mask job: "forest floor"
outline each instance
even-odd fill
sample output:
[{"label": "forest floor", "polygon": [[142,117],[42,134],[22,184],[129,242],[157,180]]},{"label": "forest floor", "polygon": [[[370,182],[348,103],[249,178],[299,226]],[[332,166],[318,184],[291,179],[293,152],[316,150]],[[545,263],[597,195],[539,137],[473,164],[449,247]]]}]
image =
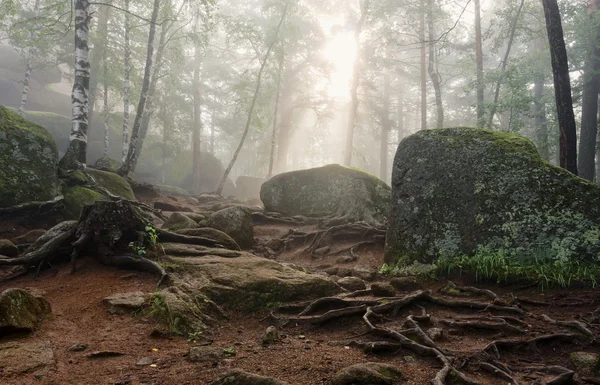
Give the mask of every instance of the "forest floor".
[{"label": "forest floor", "polygon": [[[291,322],[281,328],[282,339],[265,347],[261,341],[266,329],[273,323],[268,310],[250,314],[232,312],[212,330],[212,345],[235,352],[235,356],[207,363],[193,363],[186,359],[189,348],[195,344],[182,337],[164,338],[150,336],[155,323],[143,315],[111,314],[102,299],[112,294],[133,291],[151,292],[155,290],[156,277],[149,274],[120,270],[100,265],[93,258],[82,258],[75,274],[70,274],[70,267],[65,265],[44,271],[37,279],[30,275],[0,283],[0,292],[11,287],[31,287],[41,290],[52,307],[53,316],[31,335],[3,338],[0,343],[11,341],[50,343],[54,352],[55,368],[39,378],[30,375],[5,376],[0,362],[0,383],[9,385],[44,384],[208,384],[233,368],[276,378],[294,385],[327,385],[338,371],[353,364],[368,362],[381,362],[395,365],[404,373],[407,384],[429,384],[442,367],[434,357],[422,357],[406,347],[395,347],[392,353],[366,353],[365,344],[383,340],[370,335],[361,313],[323,323]],[[446,306],[426,301],[397,309],[395,317],[380,319],[379,323],[396,330],[406,329],[406,316],[430,314],[426,329],[443,328],[443,338],[435,341],[436,347],[454,357],[455,367],[482,385],[521,384],[549,384],[558,374],[544,369],[559,366],[575,370],[569,359],[570,353],[580,351],[600,353],[600,345],[593,340],[581,337],[573,325],[554,324],[543,318],[544,314],[555,320],[565,321],[578,320],[596,336],[600,331],[600,294],[592,288],[541,291],[535,286],[519,284],[511,286],[475,283],[472,279],[454,279],[457,286],[470,285],[493,291],[499,297],[492,301],[482,292],[472,296],[462,291],[440,292],[446,280],[423,282],[421,289],[431,291],[436,297],[459,303],[463,301],[494,304],[500,308],[520,309],[513,315],[492,308],[473,309],[463,306]],[[376,246],[360,250],[357,260],[342,264],[334,257],[319,260],[312,257],[298,257],[294,250],[286,250],[277,259],[319,270],[336,266],[374,269],[381,265],[383,250]],[[256,225],[255,236],[260,243],[286,234],[293,225]],[[513,328],[480,329],[475,326],[448,325],[452,321],[464,322],[475,321],[489,325],[510,324]],[[515,380],[487,372],[479,361],[491,362]],[[103,350],[119,351],[123,356],[89,359],[88,353]],[[570,383],[580,384],[595,383],[592,374],[578,373]],[[89,346],[83,353],[68,350],[73,344],[85,344]],[[374,299],[371,292],[352,300],[367,301]],[[502,345],[502,341],[526,341],[520,345]],[[150,358],[152,365],[136,365],[142,358]],[[397,298],[413,295],[413,290],[397,293]],[[493,355],[488,348],[493,341],[497,341]],[[541,336],[554,336],[547,339],[532,340]]]}]

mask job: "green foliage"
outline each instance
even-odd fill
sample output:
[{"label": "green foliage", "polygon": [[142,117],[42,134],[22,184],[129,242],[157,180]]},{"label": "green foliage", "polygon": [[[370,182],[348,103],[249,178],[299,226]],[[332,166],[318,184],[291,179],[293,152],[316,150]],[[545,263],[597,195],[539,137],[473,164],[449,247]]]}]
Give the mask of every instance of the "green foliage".
[{"label": "green foliage", "polygon": [[231,357],[236,355],[236,353],[233,347],[229,347],[225,349],[224,348],[223,354],[224,352],[224,355]]},{"label": "green foliage", "polygon": [[203,332],[201,331],[197,331],[189,333],[188,334],[187,342],[194,343],[196,343],[198,339],[202,336]]},{"label": "green foliage", "polygon": [[150,306],[145,314],[153,318],[156,322],[158,324],[166,325],[169,334],[174,335],[183,335],[180,326],[181,321],[179,317],[173,315],[164,297],[159,293],[153,293]]},{"label": "green foliage", "polygon": [[155,227],[150,224],[145,226],[145,230],[144,240],[137,242],[130,242],[128,246],[133,253],[139,256],[144,256],[148,254],[147,250],[153,251],[153,252],[157,250],[158,242],[158,235]]},{"label": "green foliage", "polygon": [[440,257],[436,263],[437,273],[447,275],[469,273],[475,273],[477,281],[494,281],[498,283],[505,283],[520,280],[534,281],[538,282],[542,290],[552,287],[559,287],[566,288],[576,284],[590,285],[595,288],[597,282],[596,277],[600,276],[600,266],[585,264],[575,260],[552,260],[546,257],[541,253],[530,258],[527,258],[525,263],[522,259],[518,261],[510,257],[503,251],[493,252],[481,247],[473,256],[462,255],[451,257]]}]

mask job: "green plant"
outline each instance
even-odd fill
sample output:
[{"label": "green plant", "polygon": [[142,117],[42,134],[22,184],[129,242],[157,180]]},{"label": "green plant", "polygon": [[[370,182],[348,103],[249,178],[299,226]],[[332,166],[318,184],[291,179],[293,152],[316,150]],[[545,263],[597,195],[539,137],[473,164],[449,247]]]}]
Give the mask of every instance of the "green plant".
[{"label": "green plant", "polygon": [[142,244],[138,242],[130,242],[128,246],[133,253],[139,256],[144,256],[147,254],[146,249],[143,244]]},{"label": "green plant", "polygon": [[392,272],[392,268],[386,263],[385,263],[380,267],[379,272],[379,274],[386,275],[391,273]]},{"label": "green plant", "polygon": [[223,354],[230,357],[236,355],[236,353],[233,347],[229,347],[225,349],[224,348]]},{"label": "green plant", "polygon": [[147,315],[152,317],[157,323],[167,326],[169,334],[183,335],[179,327],[180,318],[173,315],[163,295],[159,293],[153,293],[151,303],[147,313]]},{"label": "green plant", "polygon": [[187,341],[191,343],[196,343],[196,342],[203,333],[202,331],[194,331],[196,332],[189,333],[188,336]]},{"label": "green plant", "polygon": [[146,238],[152,250],[155,251],[157,246],[158,240],[158,235],[155,227],[149,224],[145,226]]}]

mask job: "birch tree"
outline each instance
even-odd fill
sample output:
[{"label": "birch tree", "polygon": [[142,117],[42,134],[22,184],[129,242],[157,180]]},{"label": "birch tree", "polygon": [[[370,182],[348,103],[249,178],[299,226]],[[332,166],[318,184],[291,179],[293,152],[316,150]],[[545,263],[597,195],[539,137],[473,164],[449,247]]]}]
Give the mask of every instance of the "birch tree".
[{"label": "birch tree", "polygon": [[121,160],[124,164],[127,156],[129,141],[129,123],[130,115],[129,117],[131,87],[130,76],[132,68],[131,67],[130,27],[129,4],[129,0],[124,0],[124,35],[123,52],[124,50],[123,73],[123,125],[122,130],[123,134],[122,145],[122,156]]}]

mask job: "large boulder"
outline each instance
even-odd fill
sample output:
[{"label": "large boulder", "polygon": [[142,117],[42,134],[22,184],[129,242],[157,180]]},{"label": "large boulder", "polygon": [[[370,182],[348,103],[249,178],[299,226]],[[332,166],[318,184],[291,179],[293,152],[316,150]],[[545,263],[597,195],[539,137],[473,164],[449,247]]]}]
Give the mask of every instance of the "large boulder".
[{"label": "large boulder", "polygon": [[113,172],[99,170],[90,168],[86,170],[86,174],[92,178],[93,182],[106,189],[112,194],[125,199],[131,200],[135,200],[135,196],[129,183],[124,178]]},{"label": "large boulder", "polygon": [[183,229],[188,229],[198,227],[197,223],[193,220],[187,216],[179,212],[176,212],[169,216],[169,217],[165,223],[163,224],[163,228],[168,230],[175,231]]},{"label": "large boulder", "polygon": [[36,330],[45,319],[51,315],[51,308],[49,303],[43,297],[35,295],[21,289],[6,289],[0,296],[0,337],[15,332],[30,332]]},{"label": "large boulder", "polygon": [[392,180],[392,210],[386,239],[385,262],[407,265],[413,262],[431,263],[441,256],[448,257],[473,254],[478,251],[503,255],[519,263],[527,263],[535,258],[563,262],[573,259],[585,262],[597,262],[600,255],[600,187],[544,161],[529,140],[515,135],[471,128],[452,128],[446,129],[421,131],[400,142],[394,161]]},{"label": "large boulder", "polygon": [[0,207],[7,207],[33,201],[48,201],[57,196],[59,191],[57,173],[58,153],[56,145],[51,135],[43,128],[27,120],[5,107],[0,106]]},{"label": "large boulder", "polygon": [[254,244],[253,232],[252,213],[247,209],[240,206],[233,206],[213,213],[207,220],[207,226],[221,231],[231,236],[241,248],[251,248]]},{"label": "large boulder", "polygon": [[334,215],[344,217],[349,221],[364,221],[372,223],[385,223],[391,204],[391,189],[383,181],[363,171],[334,164],[318,168],[290,172],[277,175],[262,185],[260,195],[267,212],[277,212],[287,216],[300,215],[318,217],[330,216]]}]

